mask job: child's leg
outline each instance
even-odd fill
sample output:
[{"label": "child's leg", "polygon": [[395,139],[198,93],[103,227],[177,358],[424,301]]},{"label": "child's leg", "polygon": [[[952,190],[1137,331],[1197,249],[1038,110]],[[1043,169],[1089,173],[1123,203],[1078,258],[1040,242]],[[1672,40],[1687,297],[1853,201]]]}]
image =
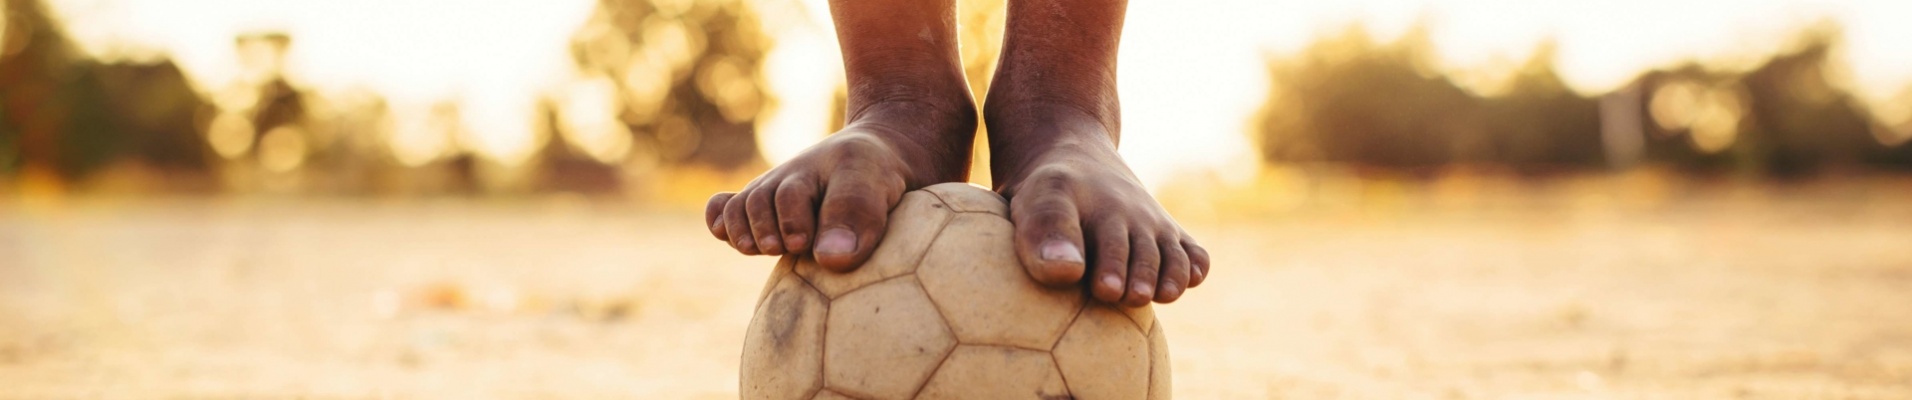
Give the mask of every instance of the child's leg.
[{"label": "child's leg", "polygon": [[885,231],[887,214],[907,191],[937,183],[966,180],[977,115],[965,81],[957,48],[953,0],[834,0],[831,5],[846,68],[848,88],[848,114],[845,128],[794,158],[763,174],[737,193],[719,193],[711,198],[705,215],[712,233],[744,254],[778,254],[813,252],[820,266],[840,270],[852,268],[867,259]]},{"label": "child's leg", "polygon": [[1093,267],[1091,291],[1098,299],[1135,306],[1176,300],[1186,288],[1200,284],[1208,272],[1208,256],[1144,189],[1115,151],[1120,135],[1119,104],[1116,91],[1116,57],[1126,0],[1010,0],[1001,60],[984,107],[996,189],[1010,199],[1019,255],[1034,277],[1051,285],[1077,284]]}]

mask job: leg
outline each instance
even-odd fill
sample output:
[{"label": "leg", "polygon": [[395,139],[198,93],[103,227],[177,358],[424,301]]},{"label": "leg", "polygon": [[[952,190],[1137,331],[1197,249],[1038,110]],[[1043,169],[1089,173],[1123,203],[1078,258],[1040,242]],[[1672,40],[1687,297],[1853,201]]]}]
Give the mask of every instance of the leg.
[{"label": "leg", "polygon": [[715,194],[707,204],[706,219],[713,234],[743,254],[779,254],[812,252],[821,266],[837,270],[852,269],[867,259],[885,232],[888,213],[907,191],[937,183],[966,180],[977,115],[963,75],[956,40],[953,0],[832,0],[831,7],[843,55],[849,88],[847,126],[822,142],[753,180],[740,192]]},{"label": "leg", "polygon": [[1120,137],[1119,102],[1116,91],[1116,56],[1127,0],[1011,0],[1001,59],[984,108],[997,190],[1010,199],[1019,255],[1035,279],[1054,285],[1076,284],[1089,275],[1093,295],[1100,300],[1133,306],[1177,300],[1186,288],[1201,284],[1208,273],[1208,253],[1193,241],[1147,192],[1115,151]]}]

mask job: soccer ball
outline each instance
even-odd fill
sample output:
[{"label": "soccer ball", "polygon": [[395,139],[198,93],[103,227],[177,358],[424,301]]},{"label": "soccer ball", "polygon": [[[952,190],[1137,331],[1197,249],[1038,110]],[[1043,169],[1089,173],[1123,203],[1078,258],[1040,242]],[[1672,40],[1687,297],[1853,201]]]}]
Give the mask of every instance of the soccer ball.
[{"label": "soccer ball", "polygon": [[963,183],[945,183],[906,194],[891,215],[885,237],[869,261],[849,274],[820,269],[811,258],[787,256],[780,260],[764,288],[744,341],[740,390],[743,399],[1168,399],[1171,384],[1165,336],[1150,307],[1125,308],[1094,301],[1080,288],[1044,288],[1029,277],[1015,255],[1006,201],[991,191]]}]

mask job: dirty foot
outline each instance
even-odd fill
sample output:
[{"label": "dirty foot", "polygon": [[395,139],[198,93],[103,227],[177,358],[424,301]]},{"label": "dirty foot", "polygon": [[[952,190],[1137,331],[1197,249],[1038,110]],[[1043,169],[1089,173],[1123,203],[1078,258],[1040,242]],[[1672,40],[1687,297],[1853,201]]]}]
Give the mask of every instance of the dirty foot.
[{"label": "dirty foot", "polygon": [[847,272],[867,260],[885,233],[888,214],[905,192],[938,183],[966,180],[975,125],[973,108],[932,107],[919,104],[875,104],[858,113],[845,128],[750,182],[741,191],[714,194],[707,203],[706,222],[712,234],[745,255],[774,255],[812,253],[821,267]]},{"label": "dirty foot", "polygon": [[1007,137],[1054,139],[1035,144],[1026,142],[1017,150],[999,149],[993,164],[999,192],[1009,199],[1018,255],[1034,279],[1049,285],[1071,285],[1087,280],[1091,294],[1099,300],[1134,307],[1156,302],[1175,302],[1188,288],[1202,284],[1209,270],[1209,254],[1190,237],[1147,192],[1116,152],[1116,147],[1099,121],[1066,111],[1041,119],[1016,118],[1021,121],[1042,120],[1036,124],[991,120],[992,139],[1000,128]]}]

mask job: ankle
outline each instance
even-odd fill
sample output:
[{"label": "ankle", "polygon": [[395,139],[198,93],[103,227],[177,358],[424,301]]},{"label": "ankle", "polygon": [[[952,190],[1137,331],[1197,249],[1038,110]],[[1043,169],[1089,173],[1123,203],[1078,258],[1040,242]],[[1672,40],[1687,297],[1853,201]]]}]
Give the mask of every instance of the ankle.
[{"label": "ankle", "polygon": [[907,63],[914,69],[852,72],[847,83],[846,122],[853,123],[873,118],[880,122],[885,118],[904,117],[912,119],[914,123],[953,129],[959,125],[969,127],[968,135],[973,136],[977,115],[977,109],[961,71],[954,63],[946,66],[931,62]]},{"label": "ankle", "polygon": [[985,113],[985,122],[989,136],[992,180],[999,183],[1018,182],[1038,166],[1052,164],[1059,158],[1086,158],[1091,160],[1072,160],[1077,161],[1120,162],[1117,150],[1119,139],[1115,118],[1098,115],[1081,107],[1060,103],[1029,102],[1019,104],[999,106],[1005,103],[992,103]]},{"label": "ankle", "polygon": [[915,188],[943,182],[966,181],[978,122],[974,107],[966,102],[924,101],[913,99],[888,99],[864,104],[850,113],[844,131],[859,133],[877,141],[899,156],[907,170],[908,186]]},{"label": "ankle", "polygon": [[[1080,85],[993,85],[983,112],[990,145],[992,180],[996,182],[1015,182],[1037,165],[1048,164],[1047,158],[1062,157],[1087,157],[1120,160],[1115,151],[1120,141],[1119,103],[1112,87],[1102,90]],[[1017,76],[999,71],[998,78]]]},{"label": "ankle", "polygon": [[932,97],[898,97],[861,101],[850,101],[846,119],[846,127],[856,126],[871,127],[888,133],[939,142],[972,142],[979,122],[977,110],[967,97],[953,99],[948,96]]},{"label": "ankle", "polygon": [[1111,142],[1118,142],[1121,122],[1119,101],[1113,90],[1094,90],[1082,91],[1056,90],[1052,93],[1020,93],[1028,90],[1006,89],[991,90],[982,111],[985,123],[992,128],[999,126],[1012,129],[1041,128],[1053,129],[1060,128],[1088,131]]}]

